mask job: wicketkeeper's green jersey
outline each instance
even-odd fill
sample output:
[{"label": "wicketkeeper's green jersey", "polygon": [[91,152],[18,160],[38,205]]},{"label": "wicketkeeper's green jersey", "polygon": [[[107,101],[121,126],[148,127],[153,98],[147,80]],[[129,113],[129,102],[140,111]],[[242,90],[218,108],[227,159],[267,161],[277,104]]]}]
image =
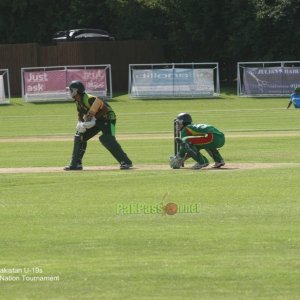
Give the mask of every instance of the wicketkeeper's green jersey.
[{"label": "wicketkeeper's green jersey", "polygon": [[213,126],[212,125],[204,124],[192,124],[185,126],[181,131],[181,139],[184,141],[188,141],[197,146],[200,148],[208,149],[211,148],[218,148],[223,146],[225,142],[225,138],[223,133]]},{"label": "wicketkeeper's green jersey", "polygon": [[213,126],[212,125],[202,124],[191,124],[184,127],[181,132],[181,138],[183,138],[186,136],[202,136],[208,134],[208,133],[219,134],[223,135],[223,133]]}]

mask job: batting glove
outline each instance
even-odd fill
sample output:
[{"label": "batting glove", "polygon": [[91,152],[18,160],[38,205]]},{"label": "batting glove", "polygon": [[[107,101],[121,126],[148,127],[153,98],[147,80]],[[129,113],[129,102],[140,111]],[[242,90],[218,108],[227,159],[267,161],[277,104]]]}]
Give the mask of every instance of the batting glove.
[{"label": "batting glove", "polygon": [[76,127],[76,131],[79,133],[83,133],[87,130],[86,129],[83,124],[85,123],[81,122],[78,122]]},{"label": "batting glove", "polygon": [[96,124],[96,118],[94,117],[89,121],[87,121],[83,122],[83,124],[84,128],[89,129],[95,126]]}]

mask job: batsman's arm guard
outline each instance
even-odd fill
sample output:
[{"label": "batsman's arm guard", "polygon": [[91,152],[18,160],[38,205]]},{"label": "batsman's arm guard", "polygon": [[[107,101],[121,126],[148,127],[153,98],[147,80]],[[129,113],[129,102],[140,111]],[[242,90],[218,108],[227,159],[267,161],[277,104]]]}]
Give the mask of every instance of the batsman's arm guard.
[{"label": "batsman's arm guard", "polygon": [[94,101],[90,108],[90,109],[85,118],[86,121],[90,121],[94,117],[98,118],[107,114],[109,110],[105,103],[101,99],[97,97]]}]

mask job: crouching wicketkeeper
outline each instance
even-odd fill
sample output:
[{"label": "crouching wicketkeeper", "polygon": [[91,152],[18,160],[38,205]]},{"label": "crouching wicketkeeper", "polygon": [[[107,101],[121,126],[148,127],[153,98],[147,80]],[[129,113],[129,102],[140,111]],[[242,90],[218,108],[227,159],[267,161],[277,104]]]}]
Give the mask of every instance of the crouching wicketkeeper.
[{"label": "crouching wicketkeeper", "polygon": [[179,150],[177,154],[170,157],[170,167],[174,169],[179,169],[182,165],[185,159],[190,157],[196,161],[196,164],[191,168],[196,169],[200,169],[209,165],[209,160],[199,151],[204,148],[206,151],[215,162],[212,168],[219,168],[225,165],[225,162],[217,148],[221,148],[225,143],[225,137],[223,133],[213,126],[205,124],[192,124],[192,118],[190,114],[186,113],[180,113],[175,120],[176,131],[180,133],[179,137],[176,138],[176,141],[179,145]]},{"label": "crouching wicketkeeper", "polygon": [[102,133],[99,138],[101,143],[114,157],[120,164],[120,169],[128,169],[132,167],[132,162],[116,140],[115,135],[116,116],[109,104],[97,97],[86,93],[84,85],[79,81],[72,81],[68,88],[70,95],[74,100],[77,107],[78,115],[78,122],[74,139],[74,143],[72,156],[70,164],[63,169],[67,171],[74,170],[82,170],[82,159],[87,147],[87,141],[101,131]]}]

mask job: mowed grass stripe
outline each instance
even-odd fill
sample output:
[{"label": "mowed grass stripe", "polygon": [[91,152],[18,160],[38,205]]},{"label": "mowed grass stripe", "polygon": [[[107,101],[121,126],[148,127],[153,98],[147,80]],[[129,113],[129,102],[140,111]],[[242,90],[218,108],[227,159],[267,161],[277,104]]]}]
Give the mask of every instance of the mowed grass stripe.
[{"label": "mowed grass stripe", "polygon": [[[225,133],[226,138],[257,138],[264,137],[262,138],[271,137],[282,137],[280,136],[289,137],[295,137],[300,136],[300,128],[298,132],[295,128],[295,131],[275,131],[263,131],[265,130],[258,131],[256,130],[252,131],[250,130],[246,132],[241,131],[233,132],[229,132]],[[74,136],[67,134],[61,135],[57,134],[57,135],[28,136],[24,136],[9,138],[0,138],[0,143],[36,142],[63,141],[72,141]],[[116,137],[120,140],[146,140],[169,139],[174,139],[171,130],[170,132],[158,133],[136,133],[120,134]],[[97,135],[91,140],[97,140],[98,136]]]},{"label": "mowed grass stripe", "polygon": [[[246,109],[213,109],[193,110],[189,110],[189,113],[193,114],[194,113],[218,112],[255,112],[260,111],[258,112],[273,111],[281,111],[286,109],[280,108],[272,108],[254,109],[248,108]],[[17,119],[21,119],[19,118],[26,119],[31,119],[38,120],[36,119],[55,118],[72,118],[73,116],[69,114],[44,114],[39,116],[33,115],[0,115],[1,120]],[[130,115],[128,116],[137,115],[169,115],[169,112],[159,111],[154,111],[150,112],[146,111],[148,112],[118,112],[119,117],[120,116],[125,116]]]}]

